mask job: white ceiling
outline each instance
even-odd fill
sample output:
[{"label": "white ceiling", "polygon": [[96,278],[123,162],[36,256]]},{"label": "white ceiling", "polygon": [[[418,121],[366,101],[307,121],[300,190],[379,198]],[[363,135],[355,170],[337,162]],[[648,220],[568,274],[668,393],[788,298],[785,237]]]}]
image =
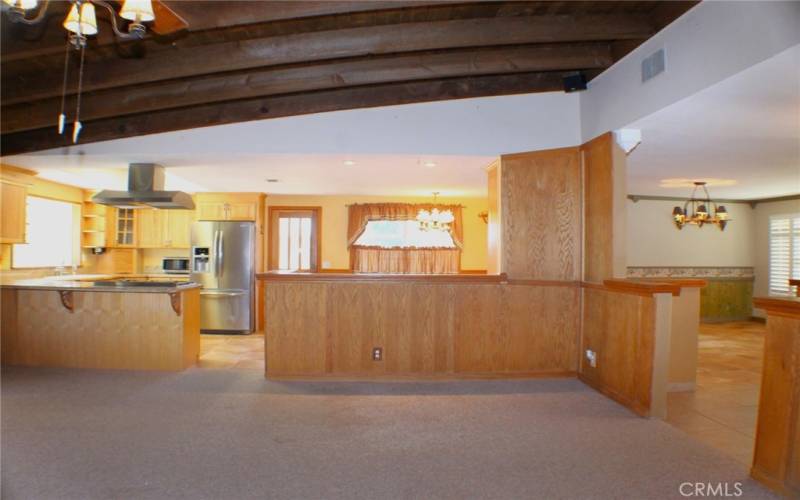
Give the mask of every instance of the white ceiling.
[{"label": "white ceiling", "polygon": [[[493,160],[490,156],[341,155],[282,155],[270,154],[238,156],[234,163],[223,157],[203,157],[201,162],[197,159],[171,160],[167,169],[166,188],[188,191],[266,192],[272,194],[317,194],[321,195],[348,194],[396,196],[428,196],[437,191],[443,196],[486,196],[486,166]],[[54,165],[48,157],[35,157],[27,160],[24,166],[38,171],[43,178],[92,189],[125,189],[127,181],[126,162],[114,162],[98,157],[85,157],[79,166]],[[279,182],[267,182],[272,178]]]},{"label": "white ceiling", "polygon": [[800,194],[800,46],[796,46],[679,102],[665,108],[626,127],[642,129],[642,143],[628,156],[628,192],[634,194],[672,196],[686,196],[689,191],[685,182],[663,182],[676,179],[697,180],[710,179],[711,197],[741,199],[753,199]]}]

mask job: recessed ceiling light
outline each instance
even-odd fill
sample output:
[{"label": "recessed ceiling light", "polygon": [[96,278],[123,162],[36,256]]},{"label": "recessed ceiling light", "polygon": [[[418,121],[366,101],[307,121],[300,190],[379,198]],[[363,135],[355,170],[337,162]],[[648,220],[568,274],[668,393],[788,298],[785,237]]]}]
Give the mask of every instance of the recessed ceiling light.
[{"label": "recessed ceiling light", "polygon": [[423,163],[424,166],[430,168],[436,167],[437,165],[435,162],[431,161],[427,161]]},{"label": "recessed ceiling light", "polygon": [[267,181],[265,182],[272,183],[276,183],[280,181],[278,179],[270,178],[265,180]]},{"label": "recessed ceiling light", "polygon": [[353,160],[344,160],[343,163],[343,165],[348,166],[353,166],[357,163]]}]

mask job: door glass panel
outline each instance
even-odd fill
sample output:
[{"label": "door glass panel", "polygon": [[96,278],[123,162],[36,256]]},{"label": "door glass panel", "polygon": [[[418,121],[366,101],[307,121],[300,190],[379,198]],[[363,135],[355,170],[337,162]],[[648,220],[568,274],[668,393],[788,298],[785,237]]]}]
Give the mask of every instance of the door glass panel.
[{"label": "door glass panel", "polygon": [[284,271],[311,270],[312,265],[313,221],[311,216],[281,216],[278,220],[278,269]]}]

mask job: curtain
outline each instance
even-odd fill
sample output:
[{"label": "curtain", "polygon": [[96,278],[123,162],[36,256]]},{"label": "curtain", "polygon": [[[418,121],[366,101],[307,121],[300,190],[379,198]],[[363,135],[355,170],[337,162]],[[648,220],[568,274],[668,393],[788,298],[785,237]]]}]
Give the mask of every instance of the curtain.
[{"label": "curtain", "polygon": [[391,248],[353,246],[351,250],[351,264],[354,272],[396,274],[457,274],[460,270],[460,249]]},{"label": "curtain", "polygon": [[[462,209],[460,205],[384,203],[350,205],[348,221],[348,245],[350,249],[351,268],[354,272],[404,274],[457,274],[460,270],[460,259],[463,246],[463,232]],[[457,248],[395,248],[367,247],[354,245],[370,220],[393,220],[398,221],[415,220],[420,209],[431,210],[437,207],[440,211],[449,210],[453,213],[454,219],[450,226],[450,233]]]},{"label": "curtain", "polygon": [[449,210],[454,214],[454,220],[450,228],[450,232],[455,244],[459,249],[463,249],[463,232],[462,209],[460,205],[388,203],[370,203],[368,204],[354,204],[349,206],[348,213],[348,246],[352,247],[365,229],[368,221],[373,220],[415,220],[418,213],[421,209],[430,210],[437,207],[440,211]]}]

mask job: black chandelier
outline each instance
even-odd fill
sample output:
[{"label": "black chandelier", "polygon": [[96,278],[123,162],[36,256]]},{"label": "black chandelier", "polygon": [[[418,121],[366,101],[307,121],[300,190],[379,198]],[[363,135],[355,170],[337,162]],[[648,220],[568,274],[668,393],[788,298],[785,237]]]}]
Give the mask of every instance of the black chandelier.
[{"label": "black chandelier", "polygon": [[[722,232],[730,221],[729,215],[725,207],[721,205],[718,206],[710,197],[706,186],[706,182],[696,181],[691,196],[684,204],[682,208],[679,206],[674,207],[672,214],[674,223],[679,230],[683,228],[686,224],[693,224],[699,227],[709,224],[717,225]],[[704,198],[698,198],[697,195],[698,188],[701,188],[705,196]]]}]

